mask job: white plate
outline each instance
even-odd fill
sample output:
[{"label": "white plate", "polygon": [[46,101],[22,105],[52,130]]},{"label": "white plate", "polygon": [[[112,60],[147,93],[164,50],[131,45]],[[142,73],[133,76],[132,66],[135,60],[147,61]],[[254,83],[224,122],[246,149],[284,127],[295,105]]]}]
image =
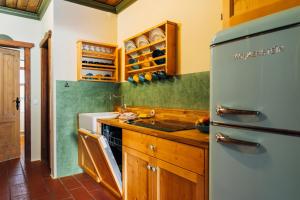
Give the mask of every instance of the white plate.
[{"label": "white plate", "polygon": [[[125,45],[126,52],[133,50],[137,48],[134,42],[130,40],[126,42]],[[136,52],[132,53],[129,55],[134,58],[138,56],[138,53]]]},{"label": "white plate", "polygon": [[[149,45],[149,43],[148,38],[144,35],[141,36],[136,39],[136,43],[138,47],[142,47],[148,45]],[[146,49],[142,49],[141,52],[142,54],[147,53],[151,52],[150,51],[150,48],[144,48]]]},{"label": "white plate", "polygon": [[[161,40],[163,40],[165,38],[165,34],[163,30],[161,28],[157,28],[153,29],[151,32],[150,30],[149,37],[150,42],[155,42]],[[156,45],[155,46],[156,49],[160,49],[165,48],[165,43],[163,42],[161,43],[160,43]]]}]

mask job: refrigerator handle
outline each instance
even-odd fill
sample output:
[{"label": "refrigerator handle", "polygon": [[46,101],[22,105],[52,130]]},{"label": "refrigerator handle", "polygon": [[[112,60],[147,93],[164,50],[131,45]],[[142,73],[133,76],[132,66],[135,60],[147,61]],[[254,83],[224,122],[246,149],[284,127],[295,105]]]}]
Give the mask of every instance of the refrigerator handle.
[{"label": "refrigerator handle", "polygon": [[260,147],[260,144],[258,143],[246,141],[230,138],[230,137],[222,133],[217,133],[216,137],[216,141],[219,143],[224,144],[229,144],[240,145],[256,147]]},{"label": "refrigerator handle", "polygon": [[216,111],[217,115],[221,116],[226,115],[250,115],[259,116],[261,113],[259,111],[243,110],[231,108],[226,107],[219,105],[218,105],[216,109]]}]

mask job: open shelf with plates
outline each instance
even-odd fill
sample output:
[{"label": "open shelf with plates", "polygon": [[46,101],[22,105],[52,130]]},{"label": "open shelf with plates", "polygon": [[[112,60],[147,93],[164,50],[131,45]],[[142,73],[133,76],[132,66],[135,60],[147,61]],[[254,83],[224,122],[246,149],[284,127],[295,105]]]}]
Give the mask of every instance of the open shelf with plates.
[{"label": "open shelf with plates", "polygon": [[151,81],[153,73],[159,73],[163,72],[167,76],[171,76],[176,75],[177,67],[177,23],[166,21],[158,25],[150,28],[125,40],[124,39],[125,53],[125,79],[131,82],[137,83],[143,80],[138,77],[147,75],[145,80]]},{"label": "open shelf with plates", "polygon": [[117,45],[109,44],[102,43],[84,40],[79,40],[77,43],[77,80],[83,81],[104,82],[119,82],[118,59],[118,50]]}]

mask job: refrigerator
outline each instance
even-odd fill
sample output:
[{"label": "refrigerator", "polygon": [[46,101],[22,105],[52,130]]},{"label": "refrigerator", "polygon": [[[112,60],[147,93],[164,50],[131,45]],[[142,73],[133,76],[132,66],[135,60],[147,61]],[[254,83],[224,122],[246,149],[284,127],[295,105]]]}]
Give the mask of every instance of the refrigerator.
[{"label": "refrigerator", "polygon": [[211,48],[212,63],[210,87],[210,111],[211,115],[210,138],[210,189],[210,200],[300,200],[300,6],[291,9],[240,25],[217,34],[212,43]]}]

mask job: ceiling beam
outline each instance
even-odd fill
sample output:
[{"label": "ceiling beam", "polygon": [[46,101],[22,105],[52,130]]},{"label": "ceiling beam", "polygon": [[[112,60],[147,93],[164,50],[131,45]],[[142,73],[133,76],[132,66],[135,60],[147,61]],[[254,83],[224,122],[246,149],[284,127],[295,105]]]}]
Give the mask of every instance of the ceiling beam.
[{"label": "ceiling beam", "polygon": [[37,11],[37,13],[30,12],[16,9],[6,7],[2,6],[0,6],[0,13],[2,13],[17,16],[32,19],[37,20],[41,20],[43,17],[51,1],[52,0],[43,0]]},{"label": "ceiling beam", "polygon": [[116,10],[114,6],[109,5],[102,3],[91,0],[64,0],[67,1],[78,4],[86,6],[97,9],[109,12],[116,13]]}]

